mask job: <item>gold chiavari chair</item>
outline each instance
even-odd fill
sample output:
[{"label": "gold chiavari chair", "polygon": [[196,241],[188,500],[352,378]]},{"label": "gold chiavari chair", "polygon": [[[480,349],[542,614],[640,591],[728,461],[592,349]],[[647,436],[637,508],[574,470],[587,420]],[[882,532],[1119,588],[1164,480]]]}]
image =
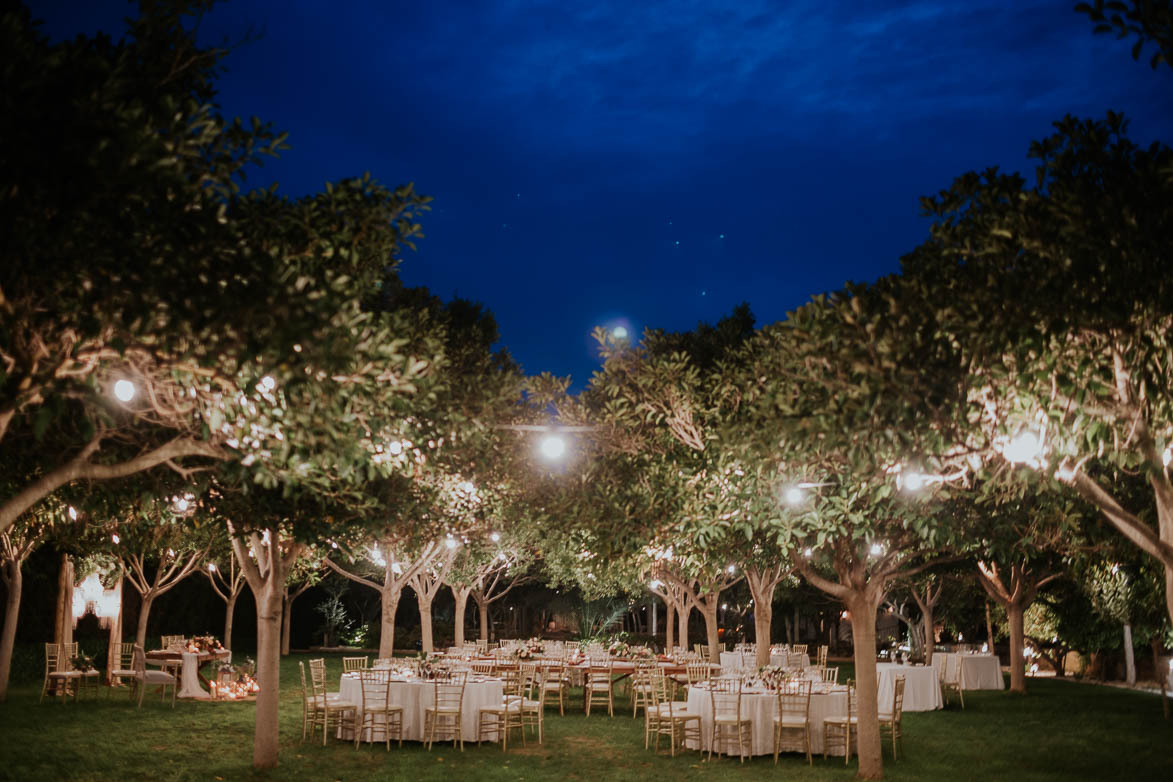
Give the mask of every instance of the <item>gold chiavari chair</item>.
[{"label": "gold chiavari chair", "polygon": [[682,747],[690,740],[695,740],[699,750],[701,746],[702,726],[700,714],[688,710],[687,703],[673,701],[669,695],[666,678],[661,676],[655,679],[658,685],[656,689],[657,707],[654,721],[656,739],[653,751],[658,752],[660,736],[667,735],[670,741],[670,753],[674,758],[677,747]]},{"label": "gold chiavari chair", "polygon": [[607,705],[609,717],[614,715],[613,683],[613,661],[609,658],[590,658],[584,680],[584,701],[585,713],[589,717],[593,705]]},{"label": "gold chiavari chair", "polygon": [[466,675],[462,672],[451,674],[447,680],[437,679],[434,685],[433,705],[425,709],[425,734],[424,738],[427,749],[431,749],[437,733],[451,731],[453,746],[458,746],[463,752],[463,698],[466,680]]},{"label": "gold chiavari chair", "polygon": [[902,737],[902,713],[905,685],[905,676],[897,676],[894,681],[893,701],[891,711],[879,713],[879,718],[881,737],[885,731],[890,732],[892,737],[894,759],[898,759],[903,746]]},{"label": "gold chiavari chair", "polygon": [[822,668],[826,667],[829,650],[829,645],[820,645],[818,650],[816,666]]},{"label": "gold chiavari chair", "polygon": [[845,715],[825,717],[823,725],[824,735],[824,758],[826,758],[834,737],[836,747],[842,741],[846,766],[849,762],[852,744],[852,733],[858,734],[858,704],[854,681],[848,679],[847,686],[847,711]]},{"label": "gold chiavari chair", "polygon": [[[779,751],[804,751],[808,760],[808,764],[812,764],[810,733],[810,700],[812,681],[804,679],[787,681],[779,691],[777,713],[774,719],[774,742],[773,751],[775,764],[777,764]],[[785,741],[790,733],[801,733],[801,741],[797,743]]]},{"label": "gold chiavari chair", "polygon": [[366,656],[359,656],[355,657],[342,657],[343,673],[346,673],[368,669],[369,665],[369,658]]},{"label": "gold chiavari chair", "polygon": [[369,670],[364,668],[358,670],[360,680],[362,699],[355,721],[355,745],[357,749],[365,731],[369,731],[370,740],[374,741],[376,728],[381,727],[384,735],[385,749],[389,751],[391,738],[395,736],[402,748],[403,736],[404,708],[390,703],[390,672],[385,670]]},{"label": "gold chiavari chair", "polygon": [[742,711],[741,679],[713,679],[709,685],[713,723],[708,757],[711,761],[714,750],[720,753],[725,752],[730,730],[736,739],[739,758],[743,764],[746,757],[752,750],[753,723]]},{"label": "gold chiavari chair", "polygon": [[820,669],[820,673],[822,682],[827,684],[836,685],[838,684],[838,680],[839,666],[833,667],[824,667]]},{"label": "gold chiavari chair", "polygon": [[81,674],[65,664],[62,646],[54,643],[45,643],[45,664],[43,685],[39,701],[43,701],[45,694],[51,691],[55,694],[60,694],[64,697],[68,697],[71,688],[76,701],[80,685]]}]

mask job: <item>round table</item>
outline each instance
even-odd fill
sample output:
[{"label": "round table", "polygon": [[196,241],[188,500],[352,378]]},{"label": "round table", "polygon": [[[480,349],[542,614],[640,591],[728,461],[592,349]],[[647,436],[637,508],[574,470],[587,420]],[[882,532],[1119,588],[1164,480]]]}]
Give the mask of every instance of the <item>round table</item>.
[{"label": "round table", "polygon": [[202,669],[211,662],[220,660],[231,661],[231,650],[221,649],[216,651],[200,652],[157,650],[145,653],[145,660],[156,665],[181,661],[182,665],[179,687],[176,697],[202,700],[213,699],[213,695],[204,687],[210,683],[202,674]]},{"label": "round table", "polygon": [[[777,693],[755,688],[742,690],[742,714],[752,721],[752,744],[749,754],[755,755],[773,754],[773,721],[777,714]],[[815,685],[820,689],[811,693],[809,714],[811,726],[811,753],[823,753],[823,722],[829,716],[845,716],[847,712],[847,690],[845,686],[825,688],[820,684]],[[687,700],[689,712],[700,714],[701,720],[702,747],[696,746],[696,741],[689,741],[686,746],[707,751],[711,740],[713,725],[711,694],[706,687],[690,687]],[[728,754],[736,756],[738,750],[734,746],[728,749]]]},{"label": "round table", "polygon": [[944,707],[937,670],[934,666],[916,665],[904,665],[893,663],[877,663],[878,693],[879,712],[886,713],[892,709],[896,676],[903,676],[905,680],[903,711],[915,712],[936,710]]},{"label": "round table", "polygon": [[963,690],[1003,690],[1005,685],[998,656],[993,654],[934,652],[932,659],[933,668],[937,668],[947,665],[953,666],[960,664],[960,682]]},{"label": "round table", "polygon": [[[720,659],[721,668],[726,671],[748,670],[756,671],[758,667],[755,652],[720,652]],[[789,667],[788,655],[784,653],[770,653],[770,666]],[[809,654],[801,657],[803,670],[810,667]]]},{"label": "round table", "polygon": [[[389,692],[389,700],[392,705],[403,707],[403,736],[405,740],[424,741],[425,710],[434,704],[435,682],[416,679],[401,680],[392,676]],[[503,682],[499,679],[479,677],[470,677],[466,682],[462,703],[462,729],[464,741],[477,741],[478,712],[481,707],[497,705],[502,702],[504,695]],[[339,691],[342,699],[358,704],[362,704],[362,688],[358,674],[351,673],[341,675]],[[377,715],[375,728],[365,730],[364,741],[381,742],[385,740],[380,715]],[[339,728],[338,738],[353,740],[353,731]]]}]

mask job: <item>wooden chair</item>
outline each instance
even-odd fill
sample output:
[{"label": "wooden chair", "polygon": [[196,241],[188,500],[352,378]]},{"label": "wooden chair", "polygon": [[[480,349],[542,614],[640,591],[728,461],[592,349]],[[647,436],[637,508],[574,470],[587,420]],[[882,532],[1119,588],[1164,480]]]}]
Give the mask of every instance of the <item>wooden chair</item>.
[{"label": "wooden chair", "polygon": [[148,686],[156,685],[160,687],[162,699],[165,699],[166,690],[169,686],[172,691],[172,705],[174,709],[177,690],[177,676],[165,670],[153,671],[146,670],[145,652],[140,645],[134,644],[132,648],[132,665],[135,672],[136,686],[138,693],[138,709],[142,707],[143,697]]},{"label": "wooden chair", "polygon": [[631,697],[633,709],[633,719],[637,717],[639,708],[643,707],[646,713],[649,708],[654,706],[654,697],[652,677],[652,670],[658,666],[643,664],[638,664],[634,673],[631,691]]},{"label": "wooden chair", "polygon": [[556,696],[560,715],[564,715],[565,701],[569,694],[570,680],[565,667],[561,662],[551,661],[540,667],[541,679],[541,686],[538,699],[542,702],[543,708],[547,705],[549,699]]},{"label": "wooden chair", "polygon": [[523,667],[523,688],[521,704],[521,714],[523,746],[525,742],[525,728],[536,729],[539,744],[543,744],[544,736],[544,707],[541,697],[543,683],[542,679],[543,673],[535,664],[528,664]]},{"label": "wooden chair", "polygon": [[710,694],[713,724],[708,756],[710,762],[715,749],[720,754],[725,750],[730,730],[736,739],[740,761],[744,763],[746,757],[752,750],[753,727],[752,720],[742,714],[741,680],[715,679],[710,682]]},{"label": "wooden chair", "polygon": [[661,734],[670,738],[670,754],[674,757],[677,746],[683,747],[688,740],[695,740],[699,749],[701,745],[702,729],[700,714],[688,711],[687,703],[672,701],[668,693],[666,679],[660,676],[657,690],[656,739],[654,749],[657,753]]},{"label": "wooden chair", "polygon": [[311,692],[307,683],[304,662],[298,661],[303,697],[303,730],[302,741],[304,742],[309,728],[317,723],[317,713],[319,706],[317,699]]},{"label": "wooden chair", "polygon": [[849,763],[852,744],[852,733],[858,733],[858,708],[854,680],[847,680],[847,715],[826,717],[823,724],[824,734],[824,759],[826,758],[831,745],[832,734],[835,738],[837,747],[841,736],[844,748],[845,766]]},{"label": "wooden chair", "polygon": [[649,749],[651,736],[659,732],[659,723],[660,707],[663,702],[662,695],[670,700],[675,687],[673,682],[668,679],[661,668],[657,666],[648,669],[647,678],[651,688],[651,702],[645,710],[645,749]]},{"label": "wooden chair", "polygon": [[584,679],[584,705],[586,716],[590,715],[592,705],[607,705],[609,717],[614,715],[613,682],[613,662],[609,657],[605,659],[590,658]]},{"label": "wooden chair", "polygon": [[370,739],[374,741],[375,729],[381,724],[384,736],[385,748],[388,752],[393,733],[402,747],[403,740],[404,708],[390,703],[390,672],[383,670],[369,670],[364,668],[359,670],[362,698],[359,710],[356,715],[355,736],[355,746],[357,750],[364,731],[370,730]]},{"label": "wooden chair", "polygon": [[[788,682],[779,690],[777,712],[774,721],[774,741],[773,752],[776,765],[780,750],[805,752],[809,764],[813,764],[811,749],[810,732],[811,727],[809,710],[812,681],[803,679]],[[784,743],[788,733],[801,732],[801,743]]]},{"label": "wooden chair", "polygon": [[704,683],[711,678],[712,672],[710,665],[707,661],[698,661],[686,663],[686,671],[688,688]]},{"label": "wooden chair", "polygon": [[322,742],[325,747],[332,724],[337,731],[345,728],[356,729],[357,712],[361,707],[359,702],[342,698],[340,692],[329,693],[326,688],[324,658],[310,659],[311,683],[311,691],[314,704],[314,721],[310,726],[314,730],[319,723],[322,727]]},{"label": "wooden chair", "polygon": [[820,668],[825,668],[827,663],[827,659],[829,651],[829,645],[820,645],[818,650],[816,666]]},{"label": "wooden chair", "polygon": [[820,673],[822,682],[833,685],[837,685],[838,679],[839,667],[824,667],[820,669]]},{"label": "wooden chair", "polygon": [[446,729],[451,730],[453,745],[463,751],[462,709],[466,676],[462,673],[454,673],[446,680],[437,679],[434,685],[433,705],[425,709],[425,720],[424,739],[426,747],[430,752],[437,733],[443,733]]},{"label": "wooden chair", "polygon": [[123,685],[123,679],[129,679],[133,683],[137,682],[133,665],[133,643],[119,643],[118,648],[117,660],[111,660],[108,666],[111,687]]},{"label": "wooden chair", "polygon": [[791,646],[790,654],[796,654],[807,655],[809,646],[808,644],[795,644]]},{"label": "wooden chair", "polygon": [[890,712],[880,711],[878,717],[882,737],[885,730],[891,732],[893,747],[893,758],[898,760],[902,746],[902,726],[901,721],[905,684],[905,676],[897,676],[894,681],[893,703]]},{"label": "wooden chair", "polygon": [[957,655],[952,654],[945,657],[944,662],[938,669],[939,678],[944,705],[948,705],[950,693],[956,693],[962,708],[964,709],[964,698],[961,679],[961,658]]},{"label": "wooden chair", "polygon": [[52,691],[55,695],[59,694],[67,698],[70,693],[71,688],[76,701],[80,685],[81,673],[72,669],[72,666],[66,667],[62,647],[54,643],[45,643],[45,664],[43,686],[38,703],[42,702],[46,693]]},{"label": "wooden chair", "polygon": [[369,668],[368,659],[367,655],[359,657],[342,657],[343,673],[365,670]]}]

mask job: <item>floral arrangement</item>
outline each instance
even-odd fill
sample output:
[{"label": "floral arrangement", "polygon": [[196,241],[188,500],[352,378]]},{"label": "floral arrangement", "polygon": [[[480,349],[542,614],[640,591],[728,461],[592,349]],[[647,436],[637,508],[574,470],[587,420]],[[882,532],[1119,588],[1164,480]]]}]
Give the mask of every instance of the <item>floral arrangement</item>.
[{"label": "floral arrangement", "polygon": [[73,669],[80,671],[88,671],[94,669],[93,658],[83,653],[79,653],[78,655],[70,658],[70,663]]},{"label": "floral arrangement", "polygon": [[631,646],[624,641],[617,640],[612,642],[608,648],[608,654],[615,657],[627,657],[631,655]]},{"label": "floral arrangement", "polygon": [[758,672],[758,677],[767,688],[776,690],[781,688],[789,677],[789,675],[784,666],[771,665],[761,666]]},{"label": "floral arrangement", "polygon": [[529,646],[519,646],[514,649],[512,655],[516,660],[528,660],[533,658],[535,653]]},{"label": "floral arrangement", "polygon": [[535,655],[542,655],[545,651],[545,644],[539,639],[529,639],[527,646],[530,652]]},{"label": "floral arrangement", "polygon": [[188,641],[187,648],[189,652],[211,652],[220,651],[224,649],[220,641],[211,635],[205,636],[194,636]]},{"label": "floral arrangement", "polygon": [[656,656],[653,650],[647,646],[640,645],[629,647],[629,655],[636,660],[648,660],[648,661],[656,659]]},{"label": "floral arrangement", "polygon": [[419,677],[425,679],[434,679],[440,671],[439,659],[437,655],[431,653],[419,652],[412,661],[412,665]]}]

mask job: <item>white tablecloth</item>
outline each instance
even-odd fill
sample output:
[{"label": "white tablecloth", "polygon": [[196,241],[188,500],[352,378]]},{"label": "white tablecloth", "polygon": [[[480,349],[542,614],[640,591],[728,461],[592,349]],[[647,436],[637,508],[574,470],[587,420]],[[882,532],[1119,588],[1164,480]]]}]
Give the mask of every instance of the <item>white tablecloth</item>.
[{"label": "white tablecloth", "polygon": [[[773,720],[777,714],[777,694],[770,692],[742,692],[742,714],[752,720],[752,755],[773,754]],[[812,693],[810,702],[811,744],[812,753],[823,751],[823,720],[830,716],[845,716],[847,709],[847,696],[846,687],[838,687],[827,693]],[[700,714],[702,731],[702,748],[707,751],[711,740],[713,724],[710,690],[699,687],[690,687],[688,697],[688,711]],[[698,749],[694,740],[686,745],[692,749]],[[737,755],[735,743],[727,753]]]},{"label": "white tablecloth", "polygon": [[961,689],[970,690],[1003,690],[1005,685],[997,655],[987,654],[950,653],[934,652],[932,662],[934,667],[961,664]]},{"label": "white tablecloth", "polygon": [[[748,652],[720,652],[721,669],[728,672],[745,669],[757,671],[756,653]],[[772,653],[770,657],[770,665],[784,667],[788,665],[787,655],[783,653]],[[803,669],[810,667],[809,655],[803,655]]]},{"label": "white tablecloth", "polygon": [[[199,667],[199,654],[190,652],[183,652],[180,687],[176,697],[180,698],[201,699],[212,699],[212,695],[204,689],[198,675]],[[217,666],[222,662],[231,662],[231,651],[224,660],[213,660],[207,664],[211,666]]]},{"label": "white tablecloth", "polygon": [[[434,683],[419,680],[407,681],[391,680],[389,694],[391,704],[404,707],[403,736],[405,740],[420,741],[424,740],[425,710],[434,704]],[[462,704],[462,728],[464,741],[477,741],[478,712],[481,707],[495,705],[501,702],[504,694],[502,681],[498,679],[479,680],[470,678],[466,684]],[[358,675],[342,674],[339,690],[342,699],[362,704],[362,688]],[[362,740],[380,742],[385,740],[381,727],[377,726],[374,730],[367,730]],[[339,738],[353,740],[353,731],[339,731]],[[497,740],[492,734],[487,734],[486,740]]]},{"label": "white tablecloth", "polygon": [[877,663],[878,689],[878,703],[880,711],[886,713],[892,709],[896,676],[905,676],[905,687],[903,705],[903,711],[928,711],[943,708],[943,700],[939,683],[937,668],[933,666],[902,665],[894,663]]}]

